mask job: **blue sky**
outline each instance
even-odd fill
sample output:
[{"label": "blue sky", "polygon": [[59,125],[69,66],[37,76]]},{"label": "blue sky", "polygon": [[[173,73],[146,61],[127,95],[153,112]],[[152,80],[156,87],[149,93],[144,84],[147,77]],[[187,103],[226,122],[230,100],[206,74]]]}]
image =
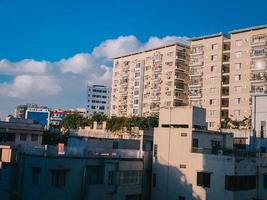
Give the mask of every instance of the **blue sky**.
[{"label": "blue sky", "polygon": [[15,61],[26,58],[54,60],[74,55],[75,53],[92,51],[91,49],[105,39],[115,38],[121,35],[134,35],[142,41],[146,40],[151,36],[155,36],[162,37],[167,35],[196,36],[222,31],[227,31],[236,28],[263,24],[267,24],[267,16],[266,12],[267,0],[226,0],[222,1],[192,0],[181,1],[177,0],[107,0],[106,1],[74,0],[0,0],[0,23],[1,27],[0,36],[0,58],[5,58]]},{"label": "blue sky", "polygon": [[[13,111],[16,104],[34,101],[38,103],[61,107],[70,107],[83,106],[85,102],[85,81],[104,83],[110,83],[111,77],[110,62],[107,62],[107,58],[113,55],[112,51],[119,53],[140,49],[169,40],[176,40],[177,38],[165,36],[189,37],[228,31],[239,28],[267,24],[267,16],[266,12],[267,0],[226,0],[222,1],[194,0],[109,0],[103,1],[73,0],[0,0],[0,108],[0,117]],[[67,92],[66,87],[76,93],[73,100],[73,94]],[[151,39],[152,35],[156,37]]]}]

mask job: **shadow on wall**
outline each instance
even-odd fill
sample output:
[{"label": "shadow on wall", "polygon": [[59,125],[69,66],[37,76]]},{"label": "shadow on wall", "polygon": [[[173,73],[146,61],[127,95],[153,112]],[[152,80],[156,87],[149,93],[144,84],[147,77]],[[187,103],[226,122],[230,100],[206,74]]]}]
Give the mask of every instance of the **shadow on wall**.
[{"label": "shadow on wall", "polygon": [[193,190],[192,184],[188,181],[185,175],[182,171],[187,169],[183,168],[184,167],[187,167],[185,166],[179,166],[182,167],[182,168],[178,169],[177,167],[164,165],[157,162],[155,162],[153,168],[153,173],[152,194],[152,200],[160,200],[164,199],[169,200],[201,200],[201,199]]}]

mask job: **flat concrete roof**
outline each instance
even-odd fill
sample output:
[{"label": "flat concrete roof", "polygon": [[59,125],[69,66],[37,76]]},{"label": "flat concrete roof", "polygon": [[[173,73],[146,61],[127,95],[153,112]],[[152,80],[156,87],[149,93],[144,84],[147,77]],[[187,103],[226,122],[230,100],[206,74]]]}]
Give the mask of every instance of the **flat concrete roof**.
[{"label": "flat concrete roof", "polygon": [[221,32],[213,34],[202,36],[190,38],[190,41],[194,41],[206,39],[217,37],[223,36],[226,37],[226,35],[225,35]]},{"label": "flat concrete roof", "polygon": [[245,32],[256,30],[264,29],[267,28],[267,25],[258,25],[260,26],[255,26],[241,29],[237,29],[229,32],[229,33],[233,34]]},{"label": "flat concrete roof", "polygon": [[[188,47],[189,49],[190,45],[188,45],[178,42],[174,42],[176,43],[165,44],[167,45],[160,46],[153,48],[143,50],[135,52],[133,52],[123,55],[114,57],[111,59],[117,59],[130,56],[140,54],[142,53],[151,51],[160,49],[176,45],[179,46],[184,47]],[[188,41],[190,44],[189,38]]]}]

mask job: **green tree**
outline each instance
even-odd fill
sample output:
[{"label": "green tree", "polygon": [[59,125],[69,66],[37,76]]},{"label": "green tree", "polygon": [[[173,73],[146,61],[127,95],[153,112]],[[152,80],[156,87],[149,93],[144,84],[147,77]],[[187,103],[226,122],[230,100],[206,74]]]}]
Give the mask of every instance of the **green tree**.
[{"label": "green tree", "polygon": [[84,117],[77,113],[73,113],[75,114],[71,114],[65,117],[63,121],[61,126],[67,130],[74,129],[78,129],[79,127],[83,127],[85,126],[87,121],[86,120]]}]

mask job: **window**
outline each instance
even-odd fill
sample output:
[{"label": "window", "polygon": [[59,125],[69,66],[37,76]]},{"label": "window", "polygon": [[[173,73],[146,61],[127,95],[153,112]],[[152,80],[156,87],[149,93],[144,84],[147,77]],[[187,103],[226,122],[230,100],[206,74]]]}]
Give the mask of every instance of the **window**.
[{"label": "window", "polygon": [[139,81],[135,81],[135,86],[139,86]]},{"label": "window", "polygon": [[216,99],[210,99],[210,105],[215,105],[216,103]]},{"label": "window", "polygon": [[32,184],[34,185],[38,185],[39,181],[40,169],[39,167],[34,167],[30,168],[32,169]]},{"label": "window", "polygon": [[241,68],[241,63],[235,63],[235,68],[236,70],[240,70]]},{"label": "window", "polygon": [[197,186],[205,187],[206,188],[210,188],[210,181],[211,173],[207,172],[197,172]]},{"label": "window", "polygon": [[238,51],[240,52],[235,52],[235,57],[237,58],[241,58],[242,56],[242,52]]},{"label": "window", "polygon": [[135,90],[134,93],[134,95],[139,95],[139,90]]},{"label": "window", "polygon": [[217,55],[211,55],[211,61],[216,61],[217,59]]},{"label": "window", "polygon": [[242,98],[235,98],[234,100],[234,104],[238,105],[239,103],[240,105],[241,99]]},{"label": "window", "polygon": [[193,148],[198,148],[198,139],[197,138],[193,138],[192,145]]},{"label": "window", "polygon": [[141,184],[142,182],[142,171],[136,170],[130,170],[128,171],[121,171],[120,174],[120,184],[124,185]]},{"label": "window", "polygon": [[266,190],[267,188],[267,174],[264,174],[263,177],[263,186]]},{"label": "window", "polygon": [[38,141],[38,135],[34,134],[32,134],[31,137],[31,141]]},{"label": "window", "polygon": [[20,134],[20,141],[26,141],[27,137],[27,135],[25,134]]},{"label": "window", "polygon": [[51,170],[52,175],[51,184],[52,186],[57,187],[64,187],[66,184],[66,179],[67,171],[69,170],[61,169],[57,169],[55,170]]},{"label": "window", "polygon": [[181,135],[182,137],[186,137],[187,135],[187,133],[182,132]]},{"label": "window", "polygon": [[237,74],[239,75],[235,75],[235,80],[237,81],[241,80],[241,74]]},{"label": "window", "polygon": [[241,92],[241,86],[234,86],[234,91],[237,92]]},{"label": "window", "polygon": [[240,115],[240,110],[234,110],[234,115],[235,117],[239,117]]},{"label": "window", "polygon": [[180,166],[178,167],[182,168],[186,168],[186,164],[180,164]]},{"label": "window", "polygon": [[226,175],[225,178],[225,189],[231,191],[236,191],[251,190],[256,188],[256,177],[255,175],[245,176],[230,176]]},{"label": "window", "polygon": [[138,104],[139,102],[139,100],[138,99],[134,99],[134,104]]},{"label": "window", "polygon": [[210,68],[211,72],[216,72],[217,67],[215,66],[211,66]]},{"label": "window", "polygon": [[212,85],[213,84],[216,83],[217,79],[217,77],[210,77],[210,81]]},{"label": "window", "polygon": [[214,128],[215,126],[215,122],[209,122],[209,126],[210,128]]},{"label": "window", "polygon": [[213,49],[211,50],[215,50],[218,49],[218,44],[212,44],[211,48]]},{"label": "window", "polygon": [[135,77],[140,77],[140,72],[136,72],[135,75]]},{"label": "window", "polygon": [[235,44],[236,42],[236,46],[240,47],[241,45],[242,47],[242,40],[236,40]]},{"label": "window", "polygon": [[215,117],[216,115],[216,110],[210,110],[210,117]]},{"label": "window", "polygon": [[210,88],[210,94],[215,94],[216,92],[216,88]]}]

